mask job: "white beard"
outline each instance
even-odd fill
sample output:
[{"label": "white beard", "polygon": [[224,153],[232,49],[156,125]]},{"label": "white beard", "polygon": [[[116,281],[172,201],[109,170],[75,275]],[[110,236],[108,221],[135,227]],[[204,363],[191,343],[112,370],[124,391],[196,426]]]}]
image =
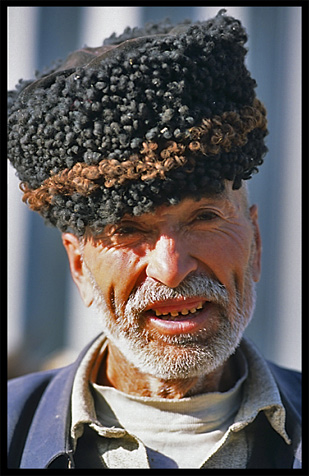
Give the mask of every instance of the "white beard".
[{"label": "white beard", "polygon": [[[249,269],[245,278],[244,302],[240,305],[238,297],[234,303],[229,302],[228,296],[225,287],[204,275],[189,275],[175,290],[148,278],[129,298],[127,302],[120,306],[113,302],[115,308],[116,320],[109,309],[100,289],[91,272],[84,263],[85,268],[93,287],[94,297],[94,305],[103,321],[104,330],[108,338],[120,351],[128,361],[142,372],[165,380],[190,378],[209,374],[219,367],[234,353],[240,342],[245,329],[252,318],[255,305],[255,286]],[[147,306],[155,301],[165,299],[172,299],[180,296],[185,297],[204,297],[214,301],[218,304],[218,330],[210,335],[206,328],[194,334],[183,334],[172,336],[151,332],[141,328],[139,316]]]}]

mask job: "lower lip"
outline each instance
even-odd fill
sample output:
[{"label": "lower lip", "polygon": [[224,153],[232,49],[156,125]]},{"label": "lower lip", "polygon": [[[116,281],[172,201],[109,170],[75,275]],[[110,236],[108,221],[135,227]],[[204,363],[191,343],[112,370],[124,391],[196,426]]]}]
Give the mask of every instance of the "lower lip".
[{"label": "lower lip", "polygon": [[210,302],[202,310],[195,314],[190,314],[187,316],[179,316],[179,319],[173,320],[168,320],[163,318],[159,318],[154,316],[148,316],[148,322],[154,327],[161,332],[167,335],[174,335],[188,333],[193,333],[198,331],[206,327],[207,322],[209,322],[210,313],[213,306]]}]

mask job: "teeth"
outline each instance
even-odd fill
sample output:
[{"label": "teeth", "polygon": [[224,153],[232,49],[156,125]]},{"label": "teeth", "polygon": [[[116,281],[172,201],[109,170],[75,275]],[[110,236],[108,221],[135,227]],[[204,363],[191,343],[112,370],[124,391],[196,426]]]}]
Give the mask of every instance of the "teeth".
[{"label": "teeth", "polygon": [[199,310],[203,308],[203,306],[202,302],[200,303],[199,303],[197,307],[189,309],[185,308],[182,310],[178,312],[179,311],[173,311],[170,313],[161,313],[160,311],[156,310],[155,309],[155,313],[157,317],[170,315],[172,317],[176,317],[180,314],[184,316],[188,315],[189,313],[193,314],[197,312],[197,310]]},{"label": "teeth", "polygon": [[190,312],[186,309],[183,309],[181,312],[182,315],[188,315],[189,313]]}]

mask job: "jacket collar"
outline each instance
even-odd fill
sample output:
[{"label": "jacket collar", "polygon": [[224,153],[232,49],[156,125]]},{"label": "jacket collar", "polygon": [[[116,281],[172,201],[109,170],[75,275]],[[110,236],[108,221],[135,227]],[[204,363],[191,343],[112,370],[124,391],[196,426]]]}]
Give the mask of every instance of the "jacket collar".
[{"label": "jacket collar", "polygon": [[[98,337],[97,337],[82,352],[74,363],[58,371],[45,390],[45,398],[41,398],[28,433],[28,437],[25,445],[20,467],[25,469],[46,468],[53,466],[58,460],[59,467],[74,468],[73,449],[70,433],[71,427],[71,398],[74,379],[77,371],[85,355]],[[281,395],[285,404],[290,421],[299,421],[299,416],[289,404],[289,400],[282,392]]]}]

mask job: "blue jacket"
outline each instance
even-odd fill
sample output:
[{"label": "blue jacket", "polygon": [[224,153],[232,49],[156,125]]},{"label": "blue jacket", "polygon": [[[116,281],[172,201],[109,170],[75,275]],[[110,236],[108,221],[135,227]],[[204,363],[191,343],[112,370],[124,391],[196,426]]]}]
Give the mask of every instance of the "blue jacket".
[{"label": "blue jacket", "polygon": [[[89,436],[87,448],[78,446],[75,455],[72,449],[70,435],[71,395],[74,378],[80,363],[90,344],[73,364],[63,368],[49,371],[40,372],[14,379],[9,382],[8,399],[8,468],[17,468],[103,468],[99,457],[92,451]],[[287,432],[292,440],[292,445],[286,445],[280,436],[273,430],[262,411],[250,426],[255,436],[255,442],[254,449],[247,467],[252,468],[295,468],[300,467],[297,455],[298,437],[301,420],[301,375],[297,372],[285,369],[269,363],[270,368],[277,382],[287,414]]]}]

